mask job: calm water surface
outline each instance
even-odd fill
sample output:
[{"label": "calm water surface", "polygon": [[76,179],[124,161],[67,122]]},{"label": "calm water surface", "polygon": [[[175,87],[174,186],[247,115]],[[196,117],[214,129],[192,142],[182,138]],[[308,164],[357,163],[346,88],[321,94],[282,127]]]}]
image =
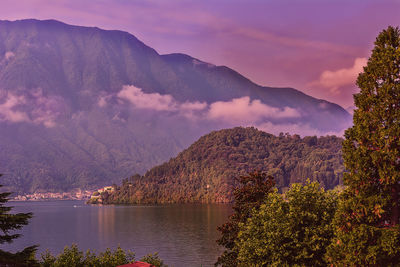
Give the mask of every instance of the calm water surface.
[{"label": "calm water surface", "polygon": [[216,227],[224,223],[231,212],[231,207],[227,205],[187,204],[179,205],[139,206],[105,206],[85,205],[83,201],[49,201],[47,202],[11,202],[14,212],[33,212],[34,216],[28,225],[23,228],[21,232],[23,236],[4,248],[11,250],[20,249],[28,245],[39,244],[39,254],[48,248],[54,255],[60,253],[65,245],[77,244],[81,250],[92,249],[103,251],[107,248],[116,248],[119,244],[122,248],[134,251],[137,259],[148,253],[159,252],[160,257],[170,266],[212,266],[222,249],[216,245],[215,241],[219,236]]}]

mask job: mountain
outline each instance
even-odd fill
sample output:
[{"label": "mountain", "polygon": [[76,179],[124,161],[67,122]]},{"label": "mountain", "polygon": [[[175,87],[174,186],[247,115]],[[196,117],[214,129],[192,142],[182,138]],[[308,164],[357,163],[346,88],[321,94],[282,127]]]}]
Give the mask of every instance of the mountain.
[{"label": "mountain", "polygon": [[341,106],[308,96],[293,88],[275,88],[259,86],[228,67],[210,64],[183,54],[160,55],[129,33],[69,25],[53,20],[30,20],[0,21],[0,172],[5,174],[2,182],[16,192],[55,191],[65,191],[74,188],[93,188],[119,181],[133,173],[142,174],[152,166],[159,164],[175,155],[205,133],[226,127],[241,126],[254,126],[276,133],[282,132],[323,134],[340,132],[351,124],[351,117]]},{"label": "mountain", "polygon": [[109,204],[169,203],[191,202],[224,203],[233,201],[233,187],[237,185],[237,178],[253,170],[260,170],[274,176],[278,190],[285,191],[291,183],[304,183],[308,179],[319,182],[327,189],[331,189],[340,184],[344,170],[341,152],[341,146],[343,139],[333,136],[319,137],[307,137],[301,138],[297,135],[285,135],[275,136],[253,128],[235,127],[237,128],[215,131],[202,137],[176,157],[163,164],[150,169],[144,176],[136,175],[124,180],[121,186],[117,186],[115,192],[102,194],[102,203]]}]

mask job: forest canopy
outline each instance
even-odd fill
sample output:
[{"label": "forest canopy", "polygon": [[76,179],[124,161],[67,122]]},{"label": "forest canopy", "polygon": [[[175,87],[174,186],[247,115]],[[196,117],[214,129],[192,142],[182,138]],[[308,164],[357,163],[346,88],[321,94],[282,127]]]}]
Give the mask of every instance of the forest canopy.
[{"label": "forest canopy", "polygon": [[114,192],[103,193],[100,199],[104,204],[121,203],[129,204],[142,203],[174,203],[179,202],[228,203],[233,201],[233,189],[238,183],[238,177],[254,170],[262,171],[275,178],[277,188],[284,193],[292,183],[305,183],[306,180],[317,181],[326,189],[331,189],[340,184],[344,170],[341,152],[341,146],[343,139],[333,136],[318,137],[312,136],[302,138],[298,135],[281,134],[277,136],[252,128],[237,127],[213,132],[202,137],[176,157],[163,164],[150,169],[144,176],[136,175],[124,180],[121,186],[115,186]]}]

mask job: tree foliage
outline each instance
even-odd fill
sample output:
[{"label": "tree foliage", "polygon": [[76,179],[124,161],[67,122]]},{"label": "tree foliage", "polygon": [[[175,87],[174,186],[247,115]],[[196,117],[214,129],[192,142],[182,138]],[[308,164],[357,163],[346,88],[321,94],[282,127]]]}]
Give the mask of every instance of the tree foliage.
[{"label": "tree foliage", "polygon": [[235,245],[238,249],[239,266],[327,266],[324,258],[327,246],[329,245],[333,236],[334,230],[332,223],[337,203],[337,193],[330,191],[324,191],[317,182],[303,185],[294,183],[285,195],[280,194],[276,191],[268,195],[259,209],[253,209],[247,221],[239,224],[239,233]]},{"label": "tree foliage", "polygon": [[151,253],[146,255],[140,259],[141,262],[145,262],[150,264],[156,267],[168,267],[168,265],[164,264],[164,262],[159,257],[157,252],[153,253],[153,254]]},{"label": "tree foliage", "polygon": [[[56,256],[54,256],[48,251],[42,254],[39,262],[40,266],[47,267],[88,267],[86,266],[95,267],[112,267],[127,264],[135,261],[135,254],[130,251],[125,251],[119,247],[114,250],[106,249],[107,250],[96,255],[95,251],[87,250],[85,253],[78,248],[74,243],[71,247],[66,246],[63,251],[63,252]],[[149,263],[157,267],[167,267],[159,257],[157,253],[149,254],[140,259],[141,262]]]},{"label": "tree foliage", "polygon": [[400,187],[400,33],[398,28],[389,27],[380,33],[376,40],[374,49],[363,72],[358,77],[357,82],[360,92],[354,95],[355,104],[357,108],[354,113],[354,126],[346,131],[343,146],[344,165],[347,171],[344,176],[344,183],[346,187],[341,198],[337,215],[335,219],[336,235],[329,250],[328,257],[335,265],[358,266],[384,266],[399,265],[400,251],[400,229],[399,225],[400,209],[399,197]]},{"label": "tree foliage", "polygon": [[[29,219],[32,217],[32,213],[18,213],[14,214],[10,213],[12,209],[12,207],[4,205],[9,201],[8,196],[12,193],[8,192],[0,193],[0,228],[1,232],[0,237],[0,244],[11,243],[16,238],[20,237],[20,234],[17,234],[13,231],[20,229],[24,226],[28,224]],[[37,246],[31,246],[26,248],[21,251],[14,253],[8,252],[0,249],[0,262],[6,266],[30,266],[36,263],[34,256]],[[2,175],[0,173],[0,178]],[[0,184],[0,189],[2,186]]]},{"label": "tree foliage", "polygon": [[106,249],[106,251],[102,252],[97,255],[94,251],[88,250],[85,253],[78,248],[77,245],[73,244],[70,247],[66,246],[63,251],[63,252],[56,256],[54,256],[48,251],[42,254],[39,262],[40,266],[47,267],[62,267],[66,266],[83,267],[85,266],[102,267],[116,266],[126,264],[134,261],[134,253],[130,251],[126,252],[119,247],[114,250]]},{"label": "tree foliage", "polygon": [[269,193],[271,193],[275,183],[273,178],[260,171],[255,171],[239,178],[239,186],[234,191],[234,198],[235,200],[233,208],[234,213],[230,216],[229,221],[217,229],[221,232],[221,238],[217,240],[217,243],[226,249],[218,259],[215,265],[219,265],[233,267],[238,265],[237,259],[238,251],[235,243],[237,239],[239,230],[239,224],[245,222],[253,209],[257,209],[263,202]]},{"label": "tree foliage", "polygon": [[342,139],[334,136],[329,136],[317,138],[316,136],[301,138],[297,135],[283,134],[276,136],[251,128],[236,128],[216,131],[202,137],[187,149],[171,160],[148,171],[144,176],[136,175],[124,181],[121,186],[117,187],[114,193],[102,196],[103,203],[122,203],[126,204],[145,203],[194,202],[233,202],[233,190],[238,184],[234,178],[254,170],[264,171],[275,178],[278,189],[284,191],[292,183],[304,183],[307,178],[319,182],[325,188],[330,189],[340,184],[344,168],[342,163],[341,148]]}]

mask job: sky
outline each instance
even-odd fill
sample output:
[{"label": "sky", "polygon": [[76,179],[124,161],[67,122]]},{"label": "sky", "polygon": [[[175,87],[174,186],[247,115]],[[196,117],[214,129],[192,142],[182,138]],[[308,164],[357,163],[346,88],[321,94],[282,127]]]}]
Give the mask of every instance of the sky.
[{"label": "sky", "polygon": [[373,47],[374,41],[379,32],[391,25],[400,26],[400,0],[217,0],[65,0],[1,0],[0,5],[0,20],[13,20],[30,18],[59,20],[69,24],[127,31],[161,54],[174,53],[184,53],[207,62],[232,68],[260,85],[275,87],[292,87],[312,96],[337,103],[346,108],[353,106],[353,95],[358,90],[355,84],[356,77],[365,65]]}]

